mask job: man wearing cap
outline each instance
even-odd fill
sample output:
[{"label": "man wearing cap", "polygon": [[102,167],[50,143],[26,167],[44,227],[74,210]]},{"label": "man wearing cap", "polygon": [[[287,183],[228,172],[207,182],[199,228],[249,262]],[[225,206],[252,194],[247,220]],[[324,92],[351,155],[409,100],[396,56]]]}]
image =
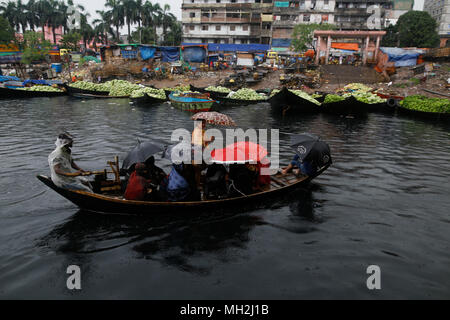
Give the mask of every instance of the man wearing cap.
[{"label": "man wearing cap", "polygon": [[71,149],[73,145],[73,137],[67,133],[61,133],[58,137],[55,143],[56,149],[49,155],[48,160],[51,172],[51,179],[56,186],[66,189],[73,190],[80,190],[90,192],[92,192],[92,187],[87,179],[81,176],[90,174],[82,169],[73,161],[71,154]]}]

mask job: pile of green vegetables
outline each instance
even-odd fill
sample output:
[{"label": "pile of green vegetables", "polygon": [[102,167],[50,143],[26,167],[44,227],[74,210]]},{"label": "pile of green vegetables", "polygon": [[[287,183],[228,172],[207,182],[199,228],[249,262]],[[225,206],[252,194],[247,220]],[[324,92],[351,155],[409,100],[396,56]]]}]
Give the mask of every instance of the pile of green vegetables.
[{"label": "pile of green vegetables", "polygon": [[136,90],[134,90],[130,96],[132,98],[137,98],[144,97],[146,93],[147,94],[152,97],[154,98],[161,99],[165,99],[166,97],[165,93],[163,89],[159,89],[146,87],[147,88],[143,88]]},{"label": "pile of green vegetables", "polygon": [[384,99],[375,94],[369,92],[361,91],[355,91],[355,92],[343,94],[344,99],[345,98],[352,96],[358,100],[358,101],[369,104],[385,103],[387,99]]},{"label": "pile of green vegetables", "polygon": [[408,109],[427,112],[444,113],[450,113],[450,99],[441,98],[431,98],[419,95],[413,95],[407,97],[399,103],[400,105]]},{"label": "pile of green vegetables", "polygon": [[345,98],[339,95],[335,94],[327,94],[324,100],[324,104],[339,102],[345,100]]},{"label": "pile of green vegetables", "polygon": [[130,96],[134,90],[137,90],[141,88],[139,85],[123,80],[113,80],[106,82],[103,84],[104,88],[109,88],[109,96]]},{"label": "pile of green vegetables", "polygon": [[221,93],[230,93],[231,91],[231,89],[221,86],[209,86],[205,89],[208,91],[216,92]]},{"label": "pile of green vegetables", "polygon": [[31,87],[16,88],[19,90],[29,91],[48,92],[64,92],[63,90],[50,86],[36,85]]},{"label": "pile of green vegetables", "polygon": [[266,100],[266,98],[264,95],[258,94],[255,90],[247,88],[242,88],[232,94],[230,98],[240,100],[246,100],[250,101],[259,100]]},{"label": "pile of green vegetables", "polygon": [[70,83],[70,87],[76,88],[84,90],[88,90],[102,92],[109,92],[109,89],[107,88],[102,84],[98,84],[86,81],[77,81],[71,84]]}]

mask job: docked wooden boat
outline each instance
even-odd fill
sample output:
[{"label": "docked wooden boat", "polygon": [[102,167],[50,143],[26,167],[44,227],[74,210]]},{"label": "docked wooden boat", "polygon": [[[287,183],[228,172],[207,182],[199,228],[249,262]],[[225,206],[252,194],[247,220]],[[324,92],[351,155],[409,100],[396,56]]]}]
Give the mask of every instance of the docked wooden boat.
[{"label": "docked wooden boat", "polygon": [[285,114],[290,113],[307,113],[311,114],[314,113],[318,113],[321,111],[321,107],[305,99],[304,99],[288,90],[285,86],[280,91],[268,99],[268,101],[274,111]]},{"label": "docked wooden boat", "polygon": [[23,98],[47,97],[55,97],[64,96],[68,94],[64,91],[62,92],[42,91],[32,91],[17,89],[10,88],[0,87],[0,98],[10,99]]},{"label": "docked wooden boat", "polygon": [[130,98],[130,99],[134,104],[139,105],[143,105],[141,106],[148,105],[146,106],[153,105],[163,103],[167,101],[167,99],[166,98],[162,99],[151,96],[147,94],[146,94],[142,97],[134,98]]},{"label": "docked wooden boat", "polygon": [[404,107],[400,105],[398,105],[396,109],[397,113],[397,114],[407,116],[418,119],[436,120],[449,121],[450,121],[450,113],[444,113],[430,112],[415,110],[409,109]]},{"label": "docked wooden boat", "polygon": [[187,111],[194,112],[209,111],[213,105],[216,101],[209,98],[209,95],[200,93],[188,92],[181,93],[177,92],[174,92],[169,95],[169,100],[173,106],[182,110]]},{"label": "docked wooden boat", "polygon": [[313,179],[324,172],[330,166],[328,165],[319,170],[315,176],[304,176],[298,177],[292,174],[283,175],[279,174],[272,176],[270,186],[267,186],[265,190],[251,194],[230,198],[215,200],[192,201],[186,202],[171,202],[141,201],[125,200],[120,191],[113,191],[98,193],[92,193],[84,191],[62,189],[56,186],[49,177],[42,175],[36,177],[47,186],[85,211],[116,214],[137,214],[148,215],[167,212],[178,213],[182,215],[192,212],[197,213],[216,210],[227,210],[239,208],[243,204],[257,203],[262,202],[275,196],[281,195],[307,184]]},{"label": "docked wooden boat", "polygon": [[[176,92],[176,90],[166,89],[164,89],[165,95],[166,93],[166,98],[169,99],[170,94],[174,92]],[[198,90],[193,90],[192,87],[192,85],[189,85],[189,91],[196,91]]]},{"label": "docked wooden boat", "polygon": [[77,93],[73,93],[72,95],[71,93],[71,97],[87,99],[122,99],[129,98],[129,96],[118,96],[100,95],[93,94]]},{"label": "docked wooden boat", "polygon": [[368,114],[368,109],[367,104],[362,103],[358,101],[355,97],[351,96],[343,100],[335,102],[327,103],[322,103],[322,112],[330,114],[345,115],[349,115]]},{"label": "docked wooden boat", "polygon": [[79,94],[85,94],[97,96],[99,95],[103,96],[107,96],[109,95],[109,91],[99,91],[89,90],[72,87],[70,85],[64,84],[63,86],[67,93],[72,96],[72,95]]}]

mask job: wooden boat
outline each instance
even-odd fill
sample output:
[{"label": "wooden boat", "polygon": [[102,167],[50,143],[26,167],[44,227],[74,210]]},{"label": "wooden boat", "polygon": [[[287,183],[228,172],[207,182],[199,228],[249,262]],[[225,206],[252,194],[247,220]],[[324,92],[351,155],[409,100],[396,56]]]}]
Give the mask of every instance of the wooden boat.
[{"label": "wooden boat", "polygon": [[396,109],[397,113],[397,114],[407,116],[418,119],[436,120],[449,121],[450,121],[450,113],[425,112],[425,111],[414,110],[406,108],[400,105],[398,105]]},{"label": "wooden boat", "polygon": [[268,99],[268,101],[274,111],[285,114],[290,113],[318,113],[321,111],[321,107],[309,101],[298,96],[290,91],[284,86],[279,92]]},{"label": "wooden boat", "polygon": [[73,93],[72,92],[71,97],[87,99],[122,99],[129,98],[129,96],[118,96],[100,95],[91,94],[81,93]]},{"label": "wooden boat", "polygon": [[85,94],[99,96],[99,95],[103,96],[107,96],[109,95],[109,91],[98,91],[81,89],[73,87],[69,86],[71,85],[64,84],[63,86],[67,93],[72,96],[72,95],[79,94]]},{"label": "wooden boat", "polygon": [[162,99],[156,98],[147,94],[146,93],[143,97],[135,98],[130,98],[133,103],[137,105],[143,105],[141,106],[148,105],[153,105],[163,103],[167,101],[167,99],[166,98]]},{"label": "wooden boat", "polygon": [[0,88],[0,98],[12,99],[21,98],[25,98],[46,97],[55,97],[64,96],[68,94],[65,92],[60,92],[38,91],[31,91],[16,89],[1,87]]},{"label": "wooden boat", "polygon": [[[169,97],[172,92],[176,92],[176,90],[172,90],[164,89],[166,96],[167,99],[169,99]],[[192,85],[189,85],[189,91],[196,91],[198,90],[194,90],[192,89]]]},{"label": "wooden boat", "polygon": [[184,215],[191,211],[196,213],[217,210],[235,209],[243,204],[255,203],[262,202],[270,198],[284,194],[297,188],[305,185],[313,179],[324,172],[329,166],[329,164],[319,170],[316,175],[310,177],[306,176],[298,177],[292,174],[284,176],[280,174],[271,177],[271,184],[263,191],[247,195],[230,198],[215,200],[210,200],[183,202],[165,202],[125,200],[122,196],[120,191],[112,191],[100,193],[93,193],[82,191],[68,190],[57,187],[48,176],[41,175],[36,176],[38,179],[50,188],[82,209],[88,211],[93,212],[117,214],[137,214],[148,215],[167,212],[177,212]]},{"label": "wooden boat", "polygon": [[343,100],[330,103],[322,103],[322,112],[330,114],[345,115],[349,115],[368,114],[368,109],[367,104],[359,102],[357,99],[351,96]]},{"label": "wooden boat", "polygon": [[216,101],[209,98],[209,95],[200,93],[195,93],[191,92],[183,93],[174,92],[169,95],[169,100],[173,106],[182,110],[193,112],[209,111],[213,105]]}]

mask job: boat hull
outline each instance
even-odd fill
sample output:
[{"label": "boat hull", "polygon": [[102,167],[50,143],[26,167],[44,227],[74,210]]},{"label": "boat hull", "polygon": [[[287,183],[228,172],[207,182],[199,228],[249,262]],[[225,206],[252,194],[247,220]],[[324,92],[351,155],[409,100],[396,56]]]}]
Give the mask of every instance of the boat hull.
[{"label": "boat hull", "polygon": [[328,167],[328,165],[317,172],[316,176],[308,177],[296,178],[295,182],[282,186],[282,184],[272,182],[273,187],[268,190],[248,195],[218,200],[193,201],[189,202],[162,202],[140,201],[126,200],[120,197],[116,197],[82,191],[76,191],[63,189],[58,187],[52,182],[50,178],[42,175],[36,176],[39,180],[62,196],[76,205],[83,210],[93,212],[115,214],[133,214],[148,215],[171,212],[172,213],[178,212],[182,215],[192,212],[197,214],[203,212],[235,210],[241,206],[265,201],[269,198],[275,197],[303,186],[307,184],[313,179],[325,171]]},{"label": "boat hull", "polygon": [[53,92],[35,91],[31,91],[15,89],[0,87],[0,98],[7,99],[26,98],[47,97],[58,97],[67,95],[67,93],[65,92]]},{"label": "boat hull", "polygon": [[299,113],[304,114],[313,114],[321,112],[321,107],[305,99],[304,99],[289,91],[287,88],[283,87],[278,93],[271,97],[268,101],[271,106],[273,111],[285,114]]}]

